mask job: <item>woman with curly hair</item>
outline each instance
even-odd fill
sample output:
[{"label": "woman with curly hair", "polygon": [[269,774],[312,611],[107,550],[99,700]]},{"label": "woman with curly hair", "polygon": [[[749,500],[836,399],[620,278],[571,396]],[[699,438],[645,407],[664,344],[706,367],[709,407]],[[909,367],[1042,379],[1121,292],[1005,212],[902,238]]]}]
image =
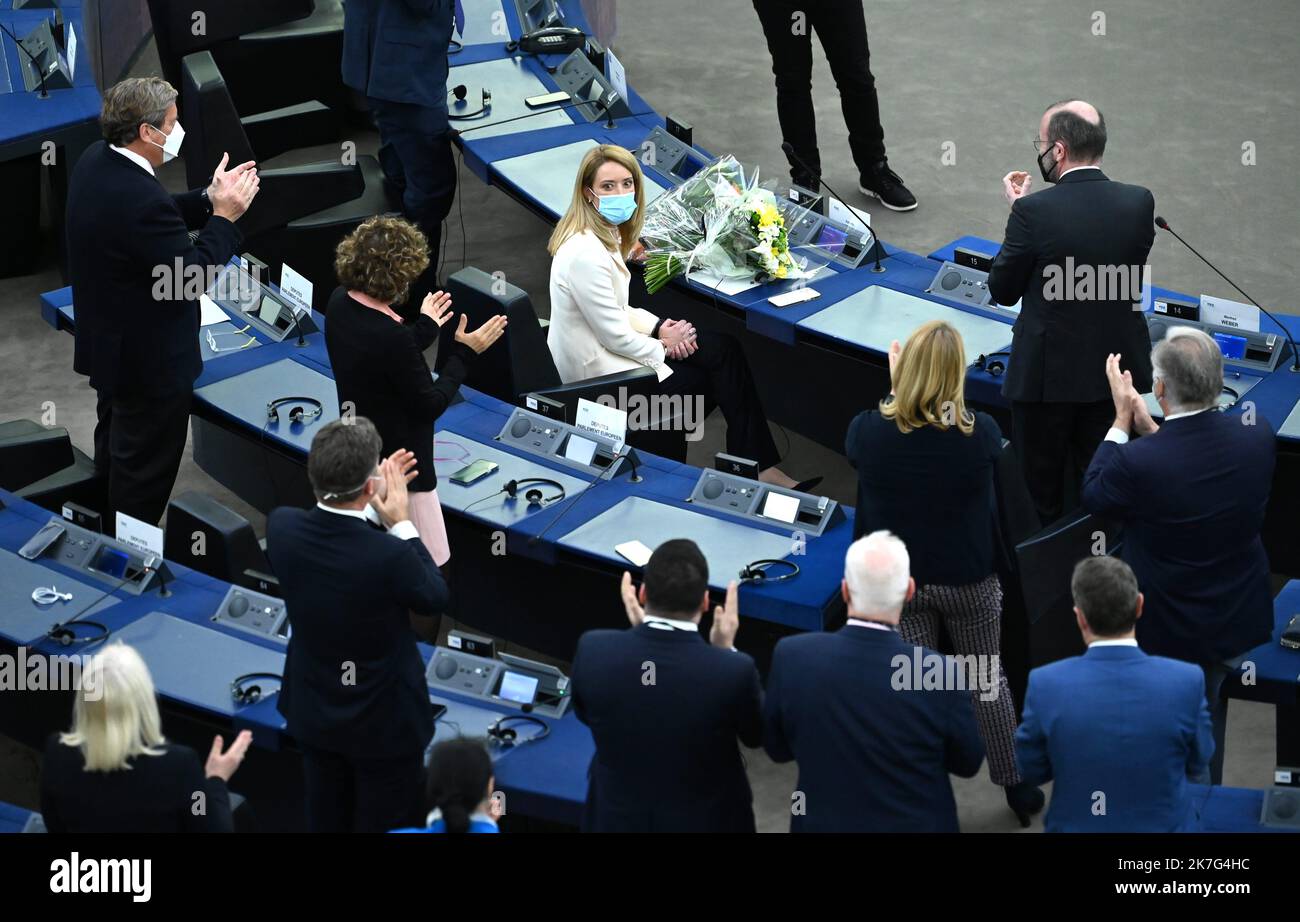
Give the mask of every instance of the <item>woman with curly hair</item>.
[{"label": "woman with curly hair", "polygon": [[439,338],[439,329],[453,317],[451,297],[441,291],[426,294],[416,319],[408,326],[391,306],[406,301],[410,287],[429,264],[429,247],[423,232],[399,217],[379,216],[366,220],[337,246],[335,267],[339,285],[330,298],[326,311],[325,339],[336,382],[341,416],[364,416],[373,421],[382,439],[384,457],[401,448],[414,452],[417,461],[415,479],[409,484],[411,519],[436,564],[443,566],[450,556],[445,525],[437,497],[433,434],[436,420],[449,405],[467,373],[469,362],[501,337],[506,325],[505,316],[494,316],[472,332],[467,332],[467,317],[461,314],[453,352],[435,382],[422,353]]}]

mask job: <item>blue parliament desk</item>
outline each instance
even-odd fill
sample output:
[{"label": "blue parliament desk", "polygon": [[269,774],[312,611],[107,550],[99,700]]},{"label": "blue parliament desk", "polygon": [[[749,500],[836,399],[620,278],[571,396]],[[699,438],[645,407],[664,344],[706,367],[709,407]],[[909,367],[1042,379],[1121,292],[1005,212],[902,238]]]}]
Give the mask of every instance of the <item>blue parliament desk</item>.
[{"label": "blue parliament desk", "polygon": [[[24,54],[12,38],[0,31],[0,177],[6,190],[6,222],[0,229],[0,267],[11,264],[15,274],[26,274],[39,254],[41,165],[50,166],[50,211],[54,236],[61,256],[63,251],[62,221],[66,205],[66,186],[73,166],[85,148],[99,136],[100,93],[95,85],[79,0],[68,0],[61,4],[66,22],[74,29],[76,44],[71,88],[50,90],[44,99],[37,90],[27,91],[23,78]],[[0,0],[0,26],[22,39],[55,13],[50,9],[13,10],[12,0]]]},{"label": "blue parliament desk", "polygon": [[[761,558],[789,558],[802,570],[790,581],[742,585],[739,598],[743,624],[738,643],[763,663],[776,639],[794,631],[819,630],[843,612],[839,592],[844,556],[853,534],[852,509],[820,535],[796,541],[788,525],[753,525],[686,502],[702,470],[641,452],[638,484],[625,473],[598,480],[496,440],[514,407],[465,387],[461,399],[438,419],[436,465],[453,554],[448,570],[455,598],[450,613],[460,622],[567,661],[582,630],[626,624],[616,584],[629,563],[615,553],[614,545],[636,539],[652,546],[669,537],[695,538],[710,562],[710,586],[720,594],[744,565]],[[305,477],[305,460],[314,432],[338,415],[337,397],[322,333],[316,332],[299,348],[292,335],[279,344],[259,335],[256,346],[214,355],[203,342],[204,369],[195,386],[191,420],[195,463],[229,489],[263,512],[277,505],[308,505],[313,501]],[[538,476],[559,480],[565,486],[566,498],[536,510],[497,494],[507,479]],[[291,396],[320,399],[326,411],[317,419],[292,424],[281,406],[279,422],[268,421],[266,407],[273,398]],[[57,329],[72,330],[76,321],[69,288],[41,296],[42,317]],[[501,470],[468,488],[450,482],[450,474],[477,457],[498,461]],[[322,330],[327,319],[312,315]]]},{"label": "blue parliament desk", "polygon": [[[206,752],[216,732],[227,738],[245,728],[253,732],[254,746],[231,787],[251,800],[260,827],[293,829],[300,827],[301,789],[297,756],[275,704],[274,681],[261,680],[268,695],[254,705],[238,706],[231,696],[231,681],[249,672],[281,673],[284,654],[277,642],[214,623],[211,618],[230,585],[172,562],[166,596],[154,587],[138,596],[112,593],[114,580],[93,578],[48,557],[28,562],[15,552],[53,514],[4,491],[0,493],[0,639],[0,648],[13,657],[19,647],[27,647],[26,656],[94,653],[98,644],[60,646],[44,638],[49,628],[90,605],[89,617],[113,631],[110,638],[134,645],[148,664],[164,709],[164,729],[169,738]],[[552,731],[546,740],[497,753],[495,773],[510,813],[576,826],[585,797],[587,767],[595,748],[589,732],[571,712],[558,719],[544,718]],[[9,691],[0,710],[0,731],[39,749],[48,734],[66,728],[70,720],[72,692]],[[431,700],[448,708],[434,739],[457,735],[481,736],[488,722],[508,710],[440,690],[430,692]],[[43,606],[31,600],[33,589],[51,585],[75,598]],[[20,817],[0,808],[0,830],[13,831]],[[420,643],[420,653],[427,663],[433,648]]]},{"label": "blue parliament desk", "polygon": [[1245,654],[1241,669],[1224,683],[1223,694],[1228,700],[1234,698],[1276,705],[1277,765],[1300,766],[1300,650],[1283,647],[1279,641],[1283,631],[1292,619],[1300,615],[1300,580],[1291,580],[1275,598],[1275,629],[1270,640]]}]

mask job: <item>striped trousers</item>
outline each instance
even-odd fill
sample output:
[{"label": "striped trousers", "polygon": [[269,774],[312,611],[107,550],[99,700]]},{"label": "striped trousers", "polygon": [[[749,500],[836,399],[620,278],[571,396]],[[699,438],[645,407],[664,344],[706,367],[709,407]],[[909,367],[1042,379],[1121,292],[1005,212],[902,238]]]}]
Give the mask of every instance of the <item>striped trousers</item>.
[{"label": "striped trousers", "polygon": [[1000,661],[1002,588],[996,574],[978,582],[962,586],[927,585],[918,587],[914,597],[903,609],[899,628],[901,636],[911,644],[937,649],[941,623],[945,628],[957,656],[977,655],[980,672],[977,683],[972,683],[972,699],[980,733],[985,746],[992,781],[999,785],[1012,785],[1021,781],[1015,756],[1014,739],[1017,723],[1014,703]]}]

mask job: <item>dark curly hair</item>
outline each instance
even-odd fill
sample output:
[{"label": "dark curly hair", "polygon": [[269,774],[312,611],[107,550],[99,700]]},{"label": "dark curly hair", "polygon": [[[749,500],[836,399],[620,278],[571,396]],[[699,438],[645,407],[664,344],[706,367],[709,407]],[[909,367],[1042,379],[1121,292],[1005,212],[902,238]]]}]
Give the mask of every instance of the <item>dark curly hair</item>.
[{"label": "dark curly hair", "polygon": [[429,250],[427,238],[417,227],[400,217],[376,216],[367,220],[340,242],[336,250],[335,269],[339,284],[350,290],[357,290],[388,305],[406,300],[411,285],[429,265]]}]

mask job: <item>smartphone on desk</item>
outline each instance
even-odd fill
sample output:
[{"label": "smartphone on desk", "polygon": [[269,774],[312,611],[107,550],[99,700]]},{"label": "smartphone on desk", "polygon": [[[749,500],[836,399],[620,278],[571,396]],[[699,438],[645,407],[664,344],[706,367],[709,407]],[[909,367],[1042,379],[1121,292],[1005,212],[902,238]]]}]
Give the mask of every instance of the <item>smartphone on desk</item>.
[{"label": "smartphone on desk", "polygon": [[472,462],[451,475],[451,481],[462,486],[468,486],[495,472],[499,468],[496,463],[488,460],[480,459]]}]

